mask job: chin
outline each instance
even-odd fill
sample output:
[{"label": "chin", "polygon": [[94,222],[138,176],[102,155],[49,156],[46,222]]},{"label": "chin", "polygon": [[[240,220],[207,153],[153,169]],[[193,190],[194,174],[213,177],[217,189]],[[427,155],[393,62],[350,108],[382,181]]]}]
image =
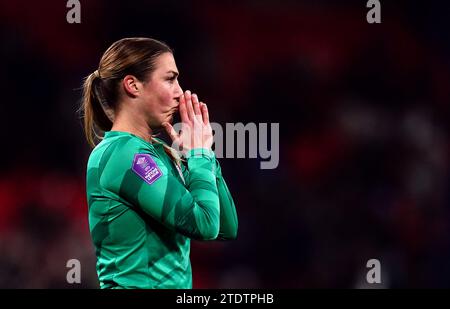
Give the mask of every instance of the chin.
[{"label": "chin", "polygon": [[157,130],[162,130],[164,129],[162,125],[162,123],[167,122],[172,125],[173,125],[174,119],[174,118],[171,114],[171,116],[166,117],[168,118],[163,119],[157,124],[152,127],[152,129]]}]

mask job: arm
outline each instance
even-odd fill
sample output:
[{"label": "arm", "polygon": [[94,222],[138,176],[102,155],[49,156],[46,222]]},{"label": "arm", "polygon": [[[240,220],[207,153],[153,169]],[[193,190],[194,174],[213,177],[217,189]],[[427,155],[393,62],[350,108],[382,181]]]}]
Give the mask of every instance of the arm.
[{"label": "arm", "polygon": [[[215,239],[218,235],[220,211],[218,194],[213,170],[215,158],[208,153],[194,154],[192,150],[187,157],[187,163],[190,170],[190,179],[186,189],[177,178],[170,174],[168,169],[160,159],[157,153],[148,149],[142,149],[132,152],[126,150],[117,152],[111,161],[109,172],[116,173],[116,177],[122,180],[112,184],[106,183],[102,184],[104,188],[117,194],[133,205],[139,207],[152,217],[166,226],[194,239],[203,240]],[[117,175],[117,171],[123,171],[123,175]],[[106,180],[110,179],[107,174],[103,173]]]},{"label": "arm", "polygon": [[220,227],[219,234],[217,239],[222,240],[231,240],[237,238],[238,222],[236,210],[234,202],[230,192],[223,177],[221,172],[221,168],[218,160],[216,158],[216,182],[218,191],[220,206]]},{"label": "arm", "polygon": [[[219,240],[232,240],[237,238],[238,220],[235,205],[233,199],[226,183],[224,179],[221,171],[221,167],[218,160],[215,158],[214,174],[216,178],[216,185],[218,190],[218,194],[220,206],[220,227],[219,234],[217,238]],[[184,179],[189,182],[190,174],[189,169],[182,163],[182,168]]]}]

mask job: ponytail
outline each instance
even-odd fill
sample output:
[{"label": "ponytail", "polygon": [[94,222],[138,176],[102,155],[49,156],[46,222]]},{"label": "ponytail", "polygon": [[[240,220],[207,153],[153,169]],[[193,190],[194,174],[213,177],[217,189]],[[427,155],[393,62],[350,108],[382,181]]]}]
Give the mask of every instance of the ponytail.
[{"label": "ponytail", "polygon": [[96,141],[102,139],[102,132],[97,131],[110,131],[113,123],[111,110],[107,107],[105,102],[102,102],[101,88],[100,90],[99,88],[102,81],[97,70],[86,78],[83,85],[83,96],[81,110],[82,108],[84,119],[84,130],[87,141],[91,147],[95,147]]}]

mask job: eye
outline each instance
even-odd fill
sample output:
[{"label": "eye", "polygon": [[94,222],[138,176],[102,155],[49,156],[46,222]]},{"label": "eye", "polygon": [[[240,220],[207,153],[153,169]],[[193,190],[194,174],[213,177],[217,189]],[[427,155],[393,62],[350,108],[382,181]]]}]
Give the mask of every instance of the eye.
[{"label": "eye", "polygon": [[176,78],[175,74],[174,76],[168,78],[167,80],[171,82],[173,82]]}]

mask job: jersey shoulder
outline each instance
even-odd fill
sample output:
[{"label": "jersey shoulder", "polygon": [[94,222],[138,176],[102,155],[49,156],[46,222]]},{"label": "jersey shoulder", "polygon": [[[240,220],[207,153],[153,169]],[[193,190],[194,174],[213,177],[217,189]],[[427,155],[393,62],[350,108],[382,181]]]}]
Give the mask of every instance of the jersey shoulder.
[{"label": "jersey shoulder", "polygon": [[[103,186],[108,186],[122,179],[139,179],[148,183],[152,184],[163,175],[167,174],[167,170],[162,160],[160,160],[158,153],[152,145],[134,137],[123,136],[109,142],[108,145],[101,148],[102,154],[99,160],[100,182]],[[134,175],[132,178],[129,174]]]}]

